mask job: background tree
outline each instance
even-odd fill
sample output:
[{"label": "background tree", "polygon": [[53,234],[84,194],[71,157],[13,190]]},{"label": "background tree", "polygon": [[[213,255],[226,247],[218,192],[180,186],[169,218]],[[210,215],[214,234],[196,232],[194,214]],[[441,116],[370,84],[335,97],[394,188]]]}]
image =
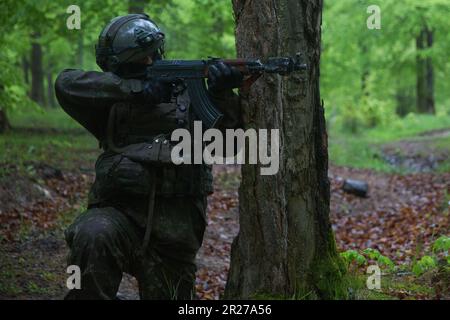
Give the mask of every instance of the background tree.
[{"label": "background tree", "polygon": [[32,38],[31,53],[31,94],[30,96],[32,100],[41,105],[45,105],[44,90],[44,81],[43,58],[43,53],[42,46],[39,41],[40,41],[40,32],[33,32],[31,38]]},{"label": "background tree", "polygon": [[422,57],[423,51],[433,48],[433,32],[424,22],[424,25],[416,38],[417,62],[417,111],[421,113],[435,113],[434,90],[434,74],[432,58],[429,56]]},{"label": "background tree", "polygon": [[[6,131],[10,129],[10,124],[5,112],[1,107],[0,109],[0,133],[4,133]],[[0,88],[0,90],[3,90],[3,88]]]},{"label": "background tree", "polygon": [[342,287],[343,267],[337,254],[329,217],[329,206],[330,192],[327,174],[328,167],[327,138],[323,106],[320,99],[319,76],[322,1],[274,0],[249,1],[244,0],[233,0],[235,14],[237,51],[240,57],[263,57],[293,55],[298,51],[304,52],[308,69],[305,82],[298,74],[285,78],[278,76],[266,76],[255,84],[249,94],[242,97],[247,128],[280,129],[281,147],[280,171],[275,176],[260,176],[259,166],[247,165],[242,166],[242,181],[239,191],[240,231],[232,246],[230,273],[225,294],[229,298],[248,298],[260,295],[305,298],[331,298],[344,297],[347,291]]},{"label": "background tree", "polygon": [[[354,132],[369,127],[387,124],[398,115],[403,116],[412,113],[422,112],[418,109],[419,101],[429,101],[429,107],[422,107],[433,113],[432,107],[434,99],[434,109],[437,114],[446,114],[450,112],[449,85],[446,79],[450,64],[444,53],[450,51],[450,36],[447,31],[450,11],[450,3],[445,0],[432,0],[425,2],[419,0],[391,1],[386,0],[375,2],[367,0],[325,1],[323,35],[323,49],[321,86],[329,122],[345,130]],[[371,30],[367,28],[366,22],[370,14],[366,12],[368,7],[376,3],[381,9],[381,30]],[[428,45],[426,37],[420,36],[425,24],[432,33],[433,45]],[[369,96],[361,93],[361,79],[364,79],[364,90]]]}]

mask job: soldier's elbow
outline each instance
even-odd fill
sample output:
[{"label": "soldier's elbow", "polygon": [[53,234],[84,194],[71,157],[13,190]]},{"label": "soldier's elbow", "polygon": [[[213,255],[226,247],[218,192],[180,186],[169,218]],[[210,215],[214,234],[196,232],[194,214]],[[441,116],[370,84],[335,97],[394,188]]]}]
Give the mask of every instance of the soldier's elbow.
[{"label": "soldier's elbow", "polygon": [[65,69],[58,75],[56,79],[54,84],[55,94],[60,105],[62,105],[62,101],[69,99],[70,99],[71,95],[71,87],[73,83],[73,80],[76,75],[76,70],[72,69]]},{"label": "soldier's elbow", "polygon": [[67,84],[67,70],[64,70],[58,75],[55,81],[54,86],[55,90],[55,94],[60,96],[64,94],[66,92]]}]

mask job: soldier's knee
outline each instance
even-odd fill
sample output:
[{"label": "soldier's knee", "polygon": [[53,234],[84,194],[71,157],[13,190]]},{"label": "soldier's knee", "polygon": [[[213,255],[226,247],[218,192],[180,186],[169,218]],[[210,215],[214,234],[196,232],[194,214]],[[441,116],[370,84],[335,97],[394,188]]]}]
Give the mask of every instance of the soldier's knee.
[{"label": "soldier's knee", "polygon": [[105,246],[113,242],[117,235],[118,231],[117,225],[111,218],[113,217],[106,212],[100,209],[92,209],[83,214],[81,218],[74,222],[66,234],[66,239],[70,247],[83,247],[87,249],[92,247]]}]

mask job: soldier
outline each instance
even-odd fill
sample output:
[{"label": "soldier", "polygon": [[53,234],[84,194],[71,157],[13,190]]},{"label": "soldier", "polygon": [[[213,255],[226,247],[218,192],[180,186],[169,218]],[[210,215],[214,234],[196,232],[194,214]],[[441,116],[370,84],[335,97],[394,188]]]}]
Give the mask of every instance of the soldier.
[{"label": "soldier", "polygon": [[[65,299],[115,299],[124,272],[135,276],[139,284],[140,299],[191,299],[194,294],[195,272],[195,257],[201,245],[206,224],[206,196],[213,192],[211,168],[206,165],[170,165],[146,164],[128,156],[127,149],[131,145],[163,143],[170,145],[170,133],[177,128],[191,129],[196,116],[191,109],[186,89],[174,97],[174,82],[145,78],[145,66],[164,57],[164,35],[153,21],[145,14],[135,14],[114,18],[101,32],[96,50],[97,63],[104,72],[85,71],[70,69],[64,70],[55,81],[56,95],[63,109],[97,138],[104,151],[99,157],[95,165],[96,179],[90,191],[87,211],[81,214],[66,231],[66,240],[70,250],[67,264],[80,266],[81,272],[81,290],[70,290]],[[238,98],[231,89],[241,86],[242,74],[234,68],[221,62],[209,67],[208,90],[211,99],[224,115],[218,129],[240,128],[240,114]]]}]

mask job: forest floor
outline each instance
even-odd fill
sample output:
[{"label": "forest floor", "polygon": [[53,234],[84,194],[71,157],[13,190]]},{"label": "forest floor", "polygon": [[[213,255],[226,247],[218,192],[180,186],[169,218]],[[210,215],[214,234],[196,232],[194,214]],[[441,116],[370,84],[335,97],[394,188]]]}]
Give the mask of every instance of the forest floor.
[{"label": "forest floor", "polygon": [[[361,284],[355,285],[359,291],[353,297],[361,299],[423,299],[450,298],[449,275],[435,270],[418,277],[411,272],[412,265],[423,256],[432,252],[431,245],[441,235],[449,235],[450,173],[448,169],[450,128],[441,128],[420,133],[394,141],[388,141],[369,147],[376,151],[372,156],[392,170],[375,170],[371,168],[352,168],[350,164],[337,163],[330,166],[329,175],[331,183],[331,217],[339,252],[350,250],[376,249],[396,263],[396,271],[383,274],[381,291],[373,292],[361,288]],[[94,178],[93,164],[98,153],[94,141],[77,128],[68,127],[56,130],[40,129],[16,129],[0,139],[0,149],[7,151],[0,156],[0,299],[60,299],[64,296],[67,276],[65,262],[67,252],[62,231],[85,206],[87,191]],[[198,269],[196,283],[198,299],[218,299],[223,292],[229,267],[231,242],[238,232],[238,188],[240,179],[239,166],[216,166],[214,170],[215,180],[215,193],[210,197],[208,205],[208,224],[203,245],[198,255]],[[348,178],[364,180],[369,184],[369,197],[361,198],[342,192],[343,181]],[[137,299],[136,282],[131,276],[125,276],[120,289],[120,296],[125,299]],[[330,138],[330,144],[341,144],[343,140]],[[362,275],[354,270],[356,279]]]}]

